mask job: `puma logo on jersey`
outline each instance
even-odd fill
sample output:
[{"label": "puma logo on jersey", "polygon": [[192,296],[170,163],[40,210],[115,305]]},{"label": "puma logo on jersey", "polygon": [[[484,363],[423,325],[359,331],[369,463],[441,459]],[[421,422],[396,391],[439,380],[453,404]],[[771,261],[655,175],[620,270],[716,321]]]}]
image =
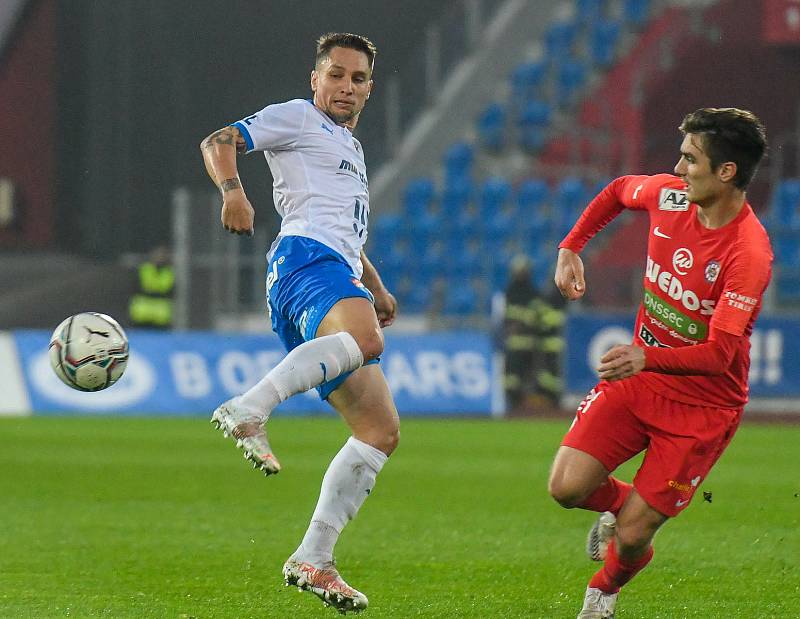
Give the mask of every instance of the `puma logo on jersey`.
[{"label": "puma logo on jersey", "polygon": [[659,197],[659,210],[668,211],[687,211],[689,207],[689,202],[687,196],[687,192],[669,188],[662,188]]}]

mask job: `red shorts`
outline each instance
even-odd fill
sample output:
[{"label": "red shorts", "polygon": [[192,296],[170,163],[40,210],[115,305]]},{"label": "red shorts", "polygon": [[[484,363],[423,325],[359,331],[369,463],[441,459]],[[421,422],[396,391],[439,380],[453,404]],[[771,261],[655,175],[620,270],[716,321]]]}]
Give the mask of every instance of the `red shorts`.
[{"label": "red shorts", "polygon": [[580,450],[596,458],[611,472],[644,449],[646,454],[633,482],[635,489],[650,506],[668,517],[674,517],[688,505],[699,485],[726,448],[736,431],[743,410],[693,406],[663,397],[644,384],[637,375],[620,381],[600,382],[580,404],[575,419],[561,444]]}]

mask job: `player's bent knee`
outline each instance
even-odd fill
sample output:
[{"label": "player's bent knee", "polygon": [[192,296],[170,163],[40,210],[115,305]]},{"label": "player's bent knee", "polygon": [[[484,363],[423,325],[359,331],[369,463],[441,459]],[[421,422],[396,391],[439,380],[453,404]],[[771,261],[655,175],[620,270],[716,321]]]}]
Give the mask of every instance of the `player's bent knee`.
[{"label": "player's bent knee", "polygon": [[399,443],[399,439],[400,435],[398,426],[393,428],[383,430],[373,430],[367,434],[356,433],[355,437],[381,451],[389,457],[396,448]]},{"label": "player's bent knee", "polygon": [[553,477],[549,480],[548,487],[548,492],[553,499],[563,507],[569,509],[574,508],[579,506],[585,497],[585,492],[581,489],[569,483],[565,483],[563,479]]},{"label": "player's bent knee", "polygon": [[379,328],[356,336],[355,338],[361,351],[365,363],[377,358],[383,353],[384,347],[384,343],[383,336]]},{"label": "player's bent knee", "polygon": [[635,551],[649,546],[655,532],[648,527],[635,525],[619,526],[619,522],[616,532],[618,549],[624,554],[630,551]]}]

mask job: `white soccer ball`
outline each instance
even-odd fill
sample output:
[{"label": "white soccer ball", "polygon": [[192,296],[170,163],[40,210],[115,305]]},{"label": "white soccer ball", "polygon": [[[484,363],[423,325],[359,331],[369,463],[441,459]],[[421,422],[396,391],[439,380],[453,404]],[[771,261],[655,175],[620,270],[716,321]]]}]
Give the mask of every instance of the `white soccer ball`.
[{"label": "white soccer ball", "polygon": [[122,375],[127,365],[129,350],[128,340],[121,326],[110,316],[94,312],[85,312],[67,318],[55,329],[49,344],[49,359],[54,372],[66,385],[77,390],[90,392],[102,390],[115,383]]}]

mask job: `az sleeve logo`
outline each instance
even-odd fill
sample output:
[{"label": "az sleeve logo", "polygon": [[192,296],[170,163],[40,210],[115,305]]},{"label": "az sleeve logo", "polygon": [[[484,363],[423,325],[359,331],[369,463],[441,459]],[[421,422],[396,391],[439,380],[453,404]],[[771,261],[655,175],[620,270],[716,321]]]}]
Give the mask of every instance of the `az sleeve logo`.
[{"label": "az sleeve logo", "polygon": [[686,192],[669,188],[662,188],[659,197],[659,210],[668,211],[687,211],[689,207],[689,203]]}]

